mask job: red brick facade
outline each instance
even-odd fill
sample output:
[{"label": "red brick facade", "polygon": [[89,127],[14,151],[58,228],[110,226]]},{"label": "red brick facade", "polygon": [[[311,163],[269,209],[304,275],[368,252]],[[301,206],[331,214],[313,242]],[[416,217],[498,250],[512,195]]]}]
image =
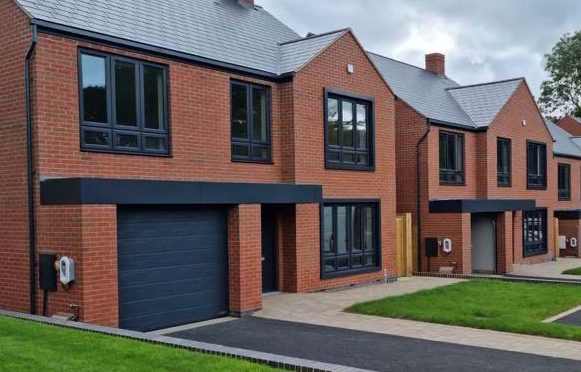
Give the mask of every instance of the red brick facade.
[{"label": "red brick facade", "polygon": [[[433,125],[420,147],[420,166],[421,234],[420,251],[422,255],[422,270],[438,271],[440,267],[453,267],[457,273],[471,273],[471,213],[429,213],[429,199],[534,199],[538,208],[547,208],[548,222],[547,230],[548,254],[524,258],[522,246],[522,211],[498,213],[496,217],[497,246],[496,272],[511,272],[513,263],[535,262],[551,259],[555,252],[555,236],[552,216],[555,208],[579,208],[579,165],[572,165],[572,202],[559,202],[557,190],[557,163],[562,162],[580,162],[552,157],[553,140],[527,86],[523,81],[492,123],[486,132],[472,132]],[[427,120],[402,101],[396,101],[396,120],[398,213],[413,213],[413,224],[417,229],[416,152],[415,145],[428,129]],[[463,133],[465,141],[465,185],[454,186],[442,185],[439,181],[439,131]],[[548,185],[546,190],[527,190],[526,163],[526,149],[527,139],[547,144],[548,160]],[[497,182],[497,138],[511,139],[512,167],[512,182],[510,187],[498,187]],[[424,241],[425,237],[451,238],[454,249],[449,255],[440,250],[439,257],[428,260],[425,256]]]},{"label": "red brick facade", "polygon": [[581,136],[581,123],[569,116],[566,116],[557,123],[557,125],[572,135],[577,137]]},{"label": "red brick facade", "polygon": [[[117,207],[113,205],[46,206],[40,204],[40,180],[47,178],[92,178],[311,184],[322,185],[324,198],[380,200],[381,206],[381,270],[371,273],[323,280],[320,271],[320,204],[280,205],[277,212],[278,290],[290,292],[303,292],[380,279],[385,275],[395,276],[395,154],[394,97],[351,32],[347,32],[297,73],[291,81],[278,83],[225,72],[200,66],[42,33],[38,34],[38,43],[32,64],[33,131],[35,166],[35,191],[37,214],[37,253],[49,252],[72,257],[77,261],[77,279],[67,291],[61,288],[49,295],[48,316],[58,312],[72,312],[69,305],[79,305],[80,321],[118,326],[117,259]],[[159,157],[83,152],[79,146],[79,95],[77,62],[80,47],[168,65],[169,99],[172,157]],[[0,85],[10,98],[0,104],[0,127],[7,150],[0,158],[2,173],[8,180],[0,185],[1,209],[12,211],[9,221],[2,212],[3,226],[10,226],[0,238],[0,249],[12,264],[0,266],[3,282],[9,284],[0,288],[0,308],[28,311],[28,240],[26,202],[26,163],[23,59],[30,42],[30,27],[24,14],[9,0],[0,0],[3,9],[9,9],[9,18],[2,17],[0,54],[9,56],[6,72],[10,79],[0,79]],[[324,161],[324,91],[325,87],[374,98],[375,171],[327,170]],[[261,205],[232,205],[228,211],[229,298],[231,311],[236,314],[259,309],[262,305],[261,268]],[[257,164],[231,161],[230,79],[264,84],[271,88],[272,164]],[[37,291],[37,313],[42,310],[42,293]],[[355,66],[355,74],[346,73],[347,63]]]}]

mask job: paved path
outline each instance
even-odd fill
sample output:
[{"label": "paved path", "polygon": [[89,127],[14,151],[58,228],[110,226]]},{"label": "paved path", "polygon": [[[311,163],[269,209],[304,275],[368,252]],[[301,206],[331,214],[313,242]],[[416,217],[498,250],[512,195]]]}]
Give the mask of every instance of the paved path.
[{"label": "paved path", "polygon": [[254,317],[245,318],[173,333],[167,336],[222,345],[230,347],[242,348],[328,363],[333,363],[356,368],[362,368],[377,371],[402,372],[415,371],[438,372],[492,371],[497,372],[513,371],[526,372],[577,372],[581,370],[581,362],[568,359],[562,359],[444,343],[411,338],[300,323],[287,322]]},{"label": "paved path", "polygon": [[560,274],[565,270],[581,267],[581,259],[577,258],[560,258],[556,261],[553,261],[535,264],[515,264],[511,273],[515,275],[524,276],[565,279],[574,280],[581,280],[581,276],[569,275]]},{"label": "paved path", "polygon": [[581,360],[581,343],[577,342],[493,331],[412,321],[345,313],[343,309],[356,303],[428,289],[459,282],[460,280],[452,279],[417,277],[401,278],[395,283],[368,286],[344,291],[304,294],[282,294],[265,297],[263,301],[263,310],[255,314],[258,317],[356,330],[465,345],[554,357]]}]

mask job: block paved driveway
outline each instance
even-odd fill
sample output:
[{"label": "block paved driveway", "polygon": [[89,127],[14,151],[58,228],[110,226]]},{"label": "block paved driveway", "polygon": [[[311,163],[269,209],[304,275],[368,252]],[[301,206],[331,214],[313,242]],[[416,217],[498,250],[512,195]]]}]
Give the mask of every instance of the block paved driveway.
[{"label": "block paved driveway", "polygon": [[564,372],[581,371],[581,361],[526,354],[433,341],[339,328],[253,317],[249,317],[172,333],[167,336],[294,357],[377,371],[402,372],[414,371],[455,372],[475,371]]}]

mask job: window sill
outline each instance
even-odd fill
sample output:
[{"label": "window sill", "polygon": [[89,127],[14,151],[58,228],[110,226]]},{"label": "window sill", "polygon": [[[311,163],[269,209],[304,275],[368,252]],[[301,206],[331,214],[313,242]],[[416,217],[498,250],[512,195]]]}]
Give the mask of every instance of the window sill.
[{"label": "window sill", "polygon": [[498,184],[497,187],[502,188],[510,188],[513,186],[510,184]]},{"label": "window sill", "polygon": [[440,186],[466,186],[466,182],[460,183],[444,182],[440,181]]},{"label": "window sill", "polygon": [[352,165],[354,166],[347,165],[331,164],[327,163],[326,165],[325,163],[325,168],[329,170],[341,170],[354,171],[371,172],[375,172],[375,166],[358,166]]},{"label": "window sill", "polygon": [[133,151],[119,151],[100,149],[80,148],[81,152],[96,153],[110,154],[117,155],[121,155],[144,156],[149,157],[170,158],[174,157],[170,153],[166,154],[160,153],[148,153]]},{"label": "window sill", "polygon": [[325,280],[326,279],[331,279],[362,274],[369,273],[378,272],[382,270],[382,268],[378,266],[373,267],[367,267],[363,268],[353,269],[342,271],[326,273],[324,272],[321,273],[321,279]]},{"label": "window sill", "polygon": [[538,252],[526,254],[523,253],[523,258],[527,258],[540,256],[548,254],[548,249],[542,252]]},{"label": "window sill", "polygon": [[271,160],[261,160],[241,159],[232,159],[230,160],[234,163],[246,163],[257,164],[274,165],[274,162]]},{"label": "window sill", "polygon": [[530,190],[539,190],[544,191],[542,190],[547,190],[547,186],[527,186],[527,189]]},{"label": "window sill", "polygon": [[571,201],[571,200],[570,196],[569,198],[559,198],[558,201]]}]

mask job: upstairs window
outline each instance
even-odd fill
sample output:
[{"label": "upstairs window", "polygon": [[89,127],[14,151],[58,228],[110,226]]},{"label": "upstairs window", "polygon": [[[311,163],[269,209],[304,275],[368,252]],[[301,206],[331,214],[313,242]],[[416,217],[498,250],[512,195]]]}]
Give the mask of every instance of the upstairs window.
[{"label": "upstairs window", "polygon": [[528,189],[546,189],[547,185],[547,161],[546,146],[544,143],[540,143],[528,141],[527,144],[527,185]]},{"label": "upstairs window", "polygon": [[498,138],[497,143],[497,183],[499,187],[509,187],[511,184],[511,140],[508,139]]},{"label": "upstairs window", "polygon": [[571,200],[571,168],[569,164],[558,164],[558,199],[561,201],[566,201]]},{"label": "upstairs window", "polygon": [[463,134],[441,131],[439,133],[439,151],[440,173],[440,183],[446,185],[461,185],[465,184],[464,162],[464,136]]},{"label": "upstairs window", "polygon": [[82,150],[127,153],[135,153],[151,155],[169,155],[167,80],[167,67],[155,64],[93,51],[81,51],[79,59],[81,144]]},{"label": "upstairs window", "polygon": [[362,170],[373,170],[374,160],[373,146],[374,142],[373,129],[373,107],[372,100],[367,100],[334,94],[327,92],[326,105],[326,143],[325,156],[327,168]]},{"label": "upstairs window", "polygon": [[523,256],[527,257],[545,254],[547,253],[547,209],[537,209],[539,210],[523,211]]},{"label": "upstairs window", "polygon": [[237,161],[262,162],[267,163],[271,162],[270,117],[270,93],[268,87],[239,82],[231,82],[231,130],[232,160]]}]

